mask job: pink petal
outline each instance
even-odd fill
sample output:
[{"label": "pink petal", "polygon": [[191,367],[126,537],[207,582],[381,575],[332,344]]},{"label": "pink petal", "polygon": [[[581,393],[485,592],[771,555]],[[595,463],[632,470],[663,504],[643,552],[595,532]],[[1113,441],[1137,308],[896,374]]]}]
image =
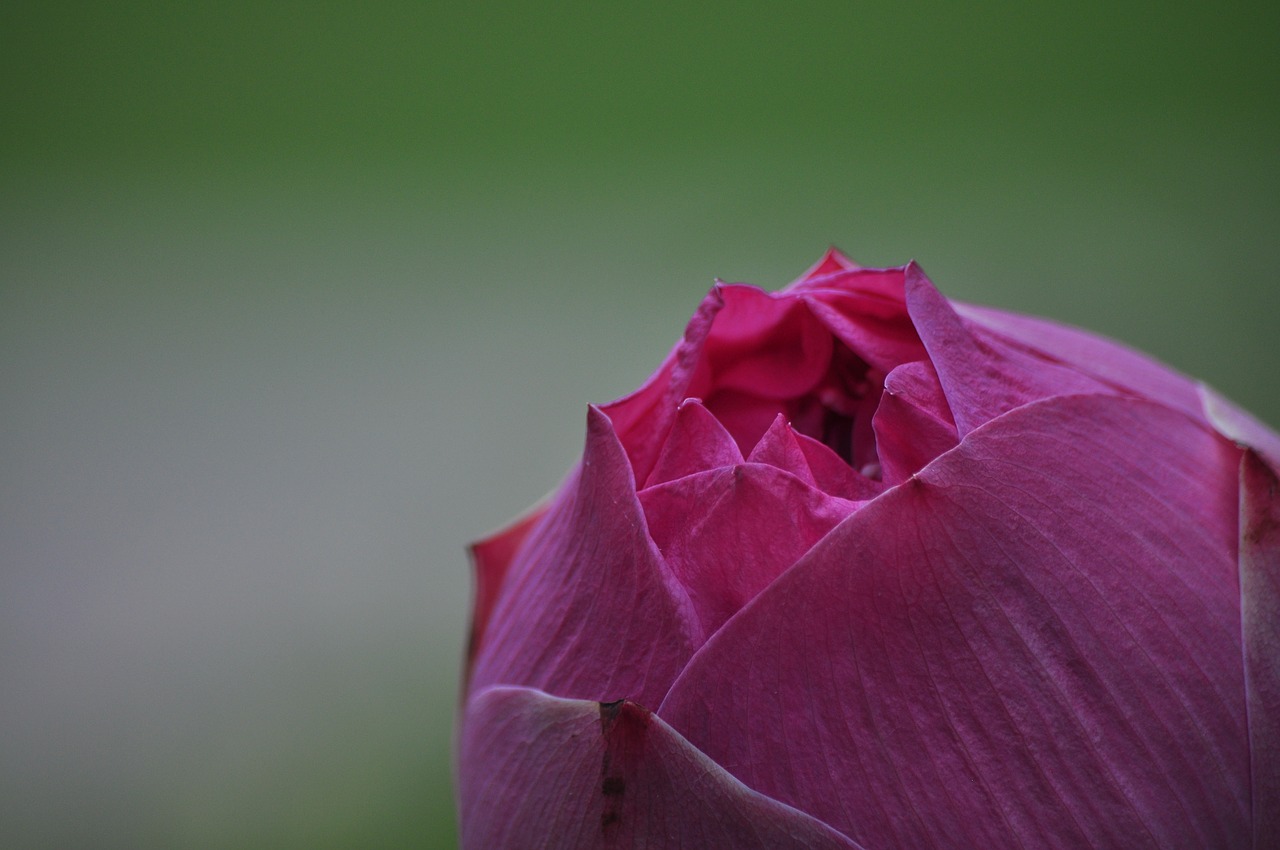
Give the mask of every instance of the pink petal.
[{"label": "pink petal", "polygon": [[712,393],[704,403],[712,414],[731,435],[740,452],[745,455],[758,444],[780,414],[784,403],[764,398],[745,392],[726,390]]},{"label": "pink petal", "polygon": [[624,451],[603,412],[589,409],[586,448],[581,466],[521,549],[495,607],[473,671],[472,691],[497,683],[535,687],[567,697],[602,700],[626,698],[656,706],[694,649],[703,642],[689,600],[650,539]]},{"label": "pink petal", "polygon": [[467,674],[481,644],[493,609],[515,555],[530,531],[547,512],[548,504],[544,502],[537,505],[526,514],[503,529],[470,546],[475,574],[476,587],[470,634],[467,650]]},{"label": "pink petal", "polygon": [[897,367],[885,379],[885,387],[874,417],[876,443],[883,479],[889,486],[901,483],[936,457],[954,447],[959,438],[936,372],[928,361],[917,361]]},{"label": "pink petal", "polygon": [[728,623],[692,659],[659,712],[674,728],[750,787],[813,814],[868,847],[1107,848],[1245,847],[1249,833],[1249,772],[1236,559],[1238,449],[1177,412],[1139,400],[1095,396],[1058,398],[1028,405],[979,428],[916,476],[858,510]]},{"label": "pink petal", "polygon": [[906,300],[911,317],[940,379],[959,434],[963,436],[993,418],[1034,400],[1077,393],[1116,393],[1115,389],[1074,370],[1056,364],[1002,343],[994,337],[980,339],[969,330],[946,299],[938,291],[914,262],[906,268]]},{"label": "pink petal", "polygon": [[740,464],[744,460],[733,438],[720,422],[696,399],[687,399],[680,406],[666,441],[646,484],[652,486],[711,468]]},{"label": "pink petal", "polygon": [[856,845],[811,817],[748,789],[690,745],[658,717],[630,701],[609,704],[561,699],[525,688],[494,688],[472,697],[461,739],[459,783],[461,846],[467,850],[518,848],[553,850],[592,850],[599,848],[812,848],[816,850],[857,850]]},{"label": "pink petal", "polygon": [[793,290],[814,284],[832,275],[843,272],[860,270],[858,264],[832,245],[821,259],[787,287],[787,290]]},{"label": "pink petal", "polygon": [[926,353],[918,335],[907,314],[901,293],[901,272],[896,273],[898,292],[892,299],[842,291],[815,291],[806,295],[811,310],[835,336],[868,364],[886,373],[901,363],[923,359]]},{"label": "pink petal", "polygon": [[1013,314],[991,308],[962,304],[953,304],[956,310],[980,336],[985,332],[1037,356],[1074,368],[1130,394],[1158,401],[1193,416],[1199,416],[1200,404],[1194,381],[1145,355],[1116,342],[1079,329],[1040,318]]},{"label": "pink petal", "polygon": [[[833,294],[843,294],[865,299],[864,303],[875,313],[874,304],[901,306],[904,266],[880,269],[855,267],[791,284],[784,292],[794,293],[798,292],[823,298]],[[889,313],[879,313],[883,316]]]},{"label": "pink petal", "polygon": [[1280,485],[1276,470],[1254,451],[1244,453],[1241,469],[1241,520],[1240,575],[1245,678],[1247,694],[1252,777],[1253,849],[1262,850],[1273,845],[1280,832]]},{"label": "pink petal", "polygon": [[672,572],[687,589],[704,634],[710,634],[789,567],[832,528],[856,509],[858,504],[824,494],[794,476],[771,466],[750,463],[717,469],[650,488],[640,494],[650,532]]},{"label": "pink petal", "polygon": [[757,443],[747,459],[752,463],[769,465],[792,474],[810,486],[817,486],[805,454],[798,441],[797,436],[783,415],[779,414],[764,435]]},{"label": "pink petal", "polygon": [[885,489],[883,483],[866,477],[853,470],[849,464],[823,443],[793,430],[793,435],[802,452],[818,488],[831,495],[848,500],[859,501],[874,498]]},{"label": "pink petal", "polygon": [[720,287],[724,305],[713,326],[706,346],[706,357],[710,363],[715,389],[746,392],[758,397],[779,400],[792,398],[804,394],[814,387],[827,371],[831,360],[833,341],[830,334],[799,299],[780,294],[775,296],[752,286],[730,284]]}]

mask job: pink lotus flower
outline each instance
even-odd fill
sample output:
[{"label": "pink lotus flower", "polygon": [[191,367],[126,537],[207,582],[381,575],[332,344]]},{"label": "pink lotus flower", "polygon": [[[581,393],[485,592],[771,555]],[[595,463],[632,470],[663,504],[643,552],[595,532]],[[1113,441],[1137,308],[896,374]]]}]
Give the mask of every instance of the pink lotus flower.
[{"label": "pink lotus flower", "polygon": [[478,585],[459,748],[460,829],[465,848],[1247,848],[1280,847],[1280,437],[1202,386],[1120,345],[1042,320],[947,302],[916,266],[872,271],[833,252],[787,289],[774,295],[746,285],[716,285],[659,371],[633,395],[589,411],[583,461],[551,501],[473,548]]}]

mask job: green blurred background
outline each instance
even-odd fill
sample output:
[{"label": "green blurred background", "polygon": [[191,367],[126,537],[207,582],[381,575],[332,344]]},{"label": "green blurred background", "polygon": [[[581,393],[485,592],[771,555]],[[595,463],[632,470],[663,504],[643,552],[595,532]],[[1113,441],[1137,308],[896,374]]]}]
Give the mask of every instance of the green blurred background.
[{"label": "green blurred background", "polygon": [[657,364],[714,277],[781,286],[835,243],[867,265],[919,260],[946,294],[1086,325],[1151,351],[1278,423],[1276,317],[1280,315],[1280,5],[954,2],[868,3],[609,4],[6,3],[0,21],[0,845],[16,848],[404,848],[454,845],[449,743],[470,589],[465,545],[553,487],[579,452],[585,404],[628,392]]}]

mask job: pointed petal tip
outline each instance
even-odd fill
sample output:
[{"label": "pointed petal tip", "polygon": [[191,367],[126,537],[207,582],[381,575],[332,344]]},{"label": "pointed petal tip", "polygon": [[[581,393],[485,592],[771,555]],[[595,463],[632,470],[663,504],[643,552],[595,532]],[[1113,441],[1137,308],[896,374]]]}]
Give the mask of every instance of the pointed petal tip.
[{"label": "pointed petal tip", "polygon": [[787,286],[783,291],[799,288],[803,288],[834,275],[862,270],[861,266],[838,248],[830,244],[821,258]]},{"label": "pointed petal tip", "polygon": [[906,291],[910,293],[914,290],[925,288],[934,292],[938,291],[922,267],[916,260],[912,259],[903,267],[903,271]]}]

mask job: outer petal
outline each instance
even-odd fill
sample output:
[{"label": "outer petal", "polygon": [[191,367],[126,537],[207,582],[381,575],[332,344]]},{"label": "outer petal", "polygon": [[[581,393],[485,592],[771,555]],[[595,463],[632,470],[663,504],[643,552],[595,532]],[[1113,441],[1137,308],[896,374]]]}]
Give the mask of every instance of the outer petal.
[{"label": "outer petal", "polygon": [[641,499],[652,535],[670,568],[687,589],[704,635],[712,632],[799,559],[812,546],[858,507],[856,503],[826,495],[789,473],[767,465],[750,463],[711,470],[643,491]]},{"label": "outer petal", "polygon": [[1243,456],[1241,471],[1241,528],[1240,573],[1245,678],[1247,691],[1252,777],[1253,849],[1262,850],[1273,846],[1280,835],[1280,482],[1275,469],[1251,450]]},{"label": "outer petal", "polygon": [[810,816],[750,790],[704,756],[655,715],[629,701],[609,704],[559,699],[525,688],[495,688],[476,695],[469,706],[462,737],[460,766],[461,844],[470,850],[593,850],[597,848],[761,848],[813,848],[817,850],[856,850],[856,845]]},{"label": "outer petal", "polygon": [[650,539],[635,491],[630,466],[606,416],[596,408],[589,409],[587,442],[582,466],[523,547],[500,596],[473,671],[473,691],[496,683],[535,687],[567,697],[602,700],[626,698],[656,706],[694,649],[702,642],[689,600]]},{"label": "outer petal", "polygon": [[1195,382],[1174,370],[1126,346],[1083,330],[1035,317],[1018,315],[990,308],[956,303],[955,310],[978,330],[980,337],[983,331],[1037,356],[1072,367],[1125,392],[1161,402],[1194,417],[1199,416],[1200,405]]},{"label": "outer petal", "polygon": [[914,478],[861,508],[733,619],[693,658],[659,710],[664,719],[752,788],[806,810],[868,847],[1235,848],[1248,843],[1249,774],[1235,558],[1237,449],[1177,412],[1139,400],[1072,396],[1028,405],[980,428]]},{"label": "outer petal", "polygon": [[980,339],[970,332],[947,300],[940,294],[918,266],[913,263],[906,270],[906,302],[915,326],[936,370],[961,437],[993,418],[1028,402],[1053,396],[1092,392],[1114,394],[1115,389],[1078,372],[1001,343],[996,338]]}]

